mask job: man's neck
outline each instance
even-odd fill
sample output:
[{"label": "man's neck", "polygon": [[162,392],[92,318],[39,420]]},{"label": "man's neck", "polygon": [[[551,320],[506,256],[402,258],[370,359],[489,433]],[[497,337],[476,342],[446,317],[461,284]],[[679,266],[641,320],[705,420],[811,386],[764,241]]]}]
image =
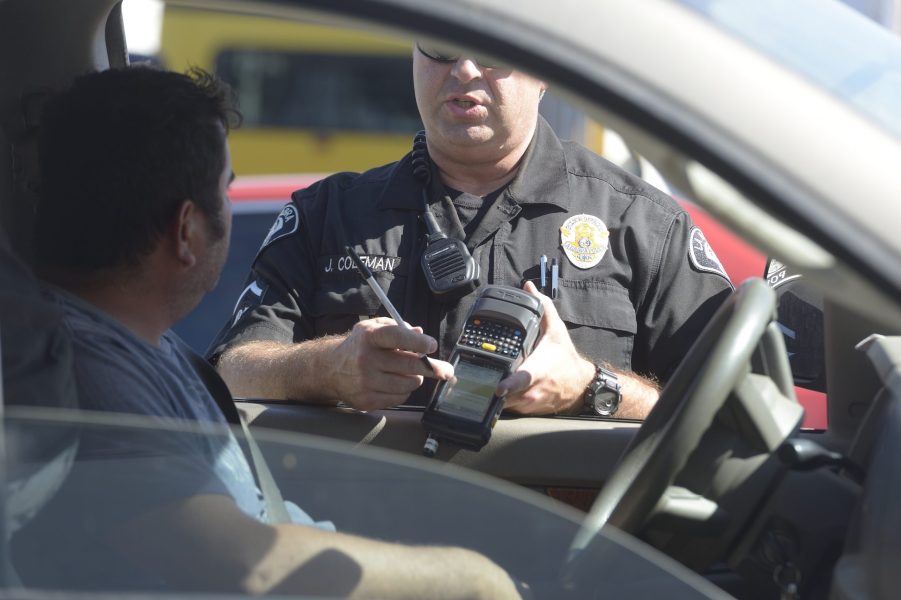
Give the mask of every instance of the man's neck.
[{"label": "man's neck", "polygon": [[439,170],[443,183],[453,189],[477,196],[484,196],[507,185],[515,176],[518,170],[518,164],[511,169],[480,169],[471,165],[452,165],[448,170],[439,165]]},{"label": "man's neck", "polygon": [[107,314],[142,339],[155,346],[159,345],[162,334],[173,324],[169,316],[170,310],[160,289],[152,289],[141,277],[131,274],[103,277],[103,281],[99,283],[99,277],[75,279],[76,278],[48,275],[48,279],[53,283],[84,300]]},{"label": "man's neck", "polygon": [[437,149],[430,147],[430,157],[438,168],[443,182],[451,188],[477,196],[484,196],[505,186],[515,177],[520,167],[522,159],[534,134],[534,132],[518,146],[505,152],[490,153],[483,159],[479,160],[480,149],[475,148],[471,149],[467,148],[455,153],[444,153]]}]

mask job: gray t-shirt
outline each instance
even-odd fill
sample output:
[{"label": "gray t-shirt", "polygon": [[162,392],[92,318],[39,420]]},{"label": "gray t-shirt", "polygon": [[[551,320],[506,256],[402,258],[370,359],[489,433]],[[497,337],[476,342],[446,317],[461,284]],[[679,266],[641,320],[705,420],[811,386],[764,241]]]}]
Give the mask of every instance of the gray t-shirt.
[{"label": "gray t-shirt", "polygon": [[[218,407],[170,332],[164,334],[158,347],[145,341],[106,314],[86,302],[58,289],[47,293],[60,305],[74,345],[74,365],[79,407],[86,410],[142,415],[140,428],[86,426],[81,430],[78,457],[58,502],[53,502],[20,544],[24,557],[31,551],[46,564],[36,577],[44,581],[48,574],[60,584],[98,590],[98,584],[114,589],[166,588],[165,582],[120,558],[103,541],[119,525],[161,507],[196,495],[219,494],[233,498],[242,512],[265,523],[270,520],[247,460]],[[316,525],[302,510],[288,501],[288,513],[297,524]],[[59,531],[52,549],[43,549],[41,526],[46,532]],[[329,522],[320,526],[333,529]]]},{"label": "gray t-shirt", "polygon": [[[165,425],[190,420],[205,434],[165,434],[160,430],[149,430],[145,441],[143,434],[129,435],[121,456],[160,456],[166,458],[161,481],[144,495],[148,506],[159,506],[159,502],[175,500],[200,493],[217,493],[232,496],[242,511],[252,517],[266,521],[265,507],[248,464],[216,403],[174,340],[171,332],[164,333],[159,347],[153,346],[102,312],[78,298],[62,292],[56,292],[74,341],[76,381],[80,409],[139,414]],[[90,437],[82,442],[82,458],[86,459],[101,453],[107,456],[117,444],[107,444],[110,440]],[[144,489],[152,482],[129,482]]]}]

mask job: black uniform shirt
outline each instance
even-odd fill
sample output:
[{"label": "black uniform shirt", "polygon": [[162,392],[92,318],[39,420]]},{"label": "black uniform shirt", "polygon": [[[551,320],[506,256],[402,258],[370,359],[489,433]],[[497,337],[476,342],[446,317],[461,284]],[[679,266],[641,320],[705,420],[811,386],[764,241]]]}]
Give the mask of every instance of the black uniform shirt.
[{"label": "black uniform shirt", "polygon": [[[732,287],[718,260],[686,212],[668,196],[575,143],[561,142],[542,118],[516,177],[469,230],[466,244],[480,265],[482,283],[521,287],[528,278],[538,283],[540,254],[559,265],[559,293],[554,303],[578,350],[592,360],[665,380]],[[264,241],[235,312],[211,346],[209,354],[213,360],[230,345],[250,340],[299,342],[327,334],[346,333],[360,318],[387,314],[342,250],[346,244],[355,248],[405,319],[439,341],[439,358],[448,358],[476,293],[448,306],[433,297],[418,264],[425,245],[425,228],[421,221],[422,184],[414,178],[409,154],[403,160],[361,174],[339,173],[293,195]],[[564,249],[561,229],[572,216],[588,215],[587,223],[607,225],[609,246],[595,266],[581,269]],[[430,187],[431,208],[445,233],[463,239],[464,233],[444,186],[434,177]],[[424,405],[433,387],[429,381],[411,397],[411,403]],[[596,242],[606,237],[597,225],[588,227]]]}]

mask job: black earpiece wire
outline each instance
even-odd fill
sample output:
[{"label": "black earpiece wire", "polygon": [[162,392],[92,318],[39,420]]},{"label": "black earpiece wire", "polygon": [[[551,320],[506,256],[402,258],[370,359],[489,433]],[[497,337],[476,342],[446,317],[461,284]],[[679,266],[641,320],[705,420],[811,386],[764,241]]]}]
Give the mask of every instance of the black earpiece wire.
[{"label": "black earpiece wire", "polygon": [[440,228],[429,208],[428,193],[431,180],[431,163],[429,158],[425,131],[421,129],[414,137],[412,156],[413,175],[422,182],[422,203],[423,219],[427,228],[429,242],[447,237]]}]

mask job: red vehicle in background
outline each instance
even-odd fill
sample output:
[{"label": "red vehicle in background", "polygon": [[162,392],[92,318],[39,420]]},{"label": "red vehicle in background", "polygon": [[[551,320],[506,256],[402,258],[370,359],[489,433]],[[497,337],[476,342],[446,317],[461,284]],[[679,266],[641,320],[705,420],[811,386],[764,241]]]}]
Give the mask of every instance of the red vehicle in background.
[{"label": "red vehicle in background", "polygon": [[[241,176],[231,185],[229,195],[232,202],[233,219],[231,245],[228,258],[216,289],[205,297],[199,306],[173,329],[198,352],[204,352],[215,335],[234,311],[234,304],[241,293],[244,282],[261,243],[283,205],[289,201],[292,192],[306,187],[323,178],[326,174],[299,174],[271,176]],[[696,225],[700,227],[735,285],[751,277],[763,277],[766,264],[766,257],[734,235],[701,208],[690,202],[679,200]],[[804,429],[825,430],[827,426],[826,394],[796,386],[797,399],[805,407]]]}]

